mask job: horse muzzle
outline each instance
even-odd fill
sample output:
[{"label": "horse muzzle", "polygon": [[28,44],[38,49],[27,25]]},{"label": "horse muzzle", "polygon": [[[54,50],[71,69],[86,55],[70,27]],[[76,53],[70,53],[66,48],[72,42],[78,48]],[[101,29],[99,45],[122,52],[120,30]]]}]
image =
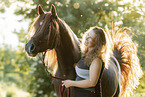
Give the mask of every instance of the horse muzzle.
[{"label": "horse muzzle", "polygon": [[33,39],[31,39],[25,46],[25,50],[29,56],[35,57],[38,53],[38,48],[33,41]]}]

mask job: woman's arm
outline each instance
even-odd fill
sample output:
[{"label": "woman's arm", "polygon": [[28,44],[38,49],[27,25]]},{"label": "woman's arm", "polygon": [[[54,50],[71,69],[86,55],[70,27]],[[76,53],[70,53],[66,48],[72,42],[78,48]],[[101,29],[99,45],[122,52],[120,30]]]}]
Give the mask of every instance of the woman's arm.
[{"label": "woman's arm", "polygon": [[93,60],[90,66],[90,70],[89,75],[90,76],[89,79],[79,81],[75,81],[69,80],[62,81],[63,84],[62,85],[68,88],[68,87],[73,86],[83,88],[87,88],[96,86],[96,85],[98,81],[101,70],[102,65],[102,61],[98,58],[97,58]]}]

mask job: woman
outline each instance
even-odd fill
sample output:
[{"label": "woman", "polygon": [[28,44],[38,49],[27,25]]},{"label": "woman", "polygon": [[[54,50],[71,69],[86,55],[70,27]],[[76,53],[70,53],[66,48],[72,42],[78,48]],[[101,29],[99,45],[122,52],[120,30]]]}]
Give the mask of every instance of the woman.
[{"label": "woman", "polygon": [[75,68],[77,76],[75,81],[71,80],[68,80],[62,81],[62,85],[66,87],[66,88],[71,87],[75,87],[74,90],[74,97],[100,97],[102,96],[101,91],[101,77],[104,69],[104,65],[106,58],[107,46],[106,39],[106,35],[102,28],[96,27],[92,27],[86,32],[85,33],[83,37],[83,40],[81,45],[82,57],[79,62],[75,64]]}]

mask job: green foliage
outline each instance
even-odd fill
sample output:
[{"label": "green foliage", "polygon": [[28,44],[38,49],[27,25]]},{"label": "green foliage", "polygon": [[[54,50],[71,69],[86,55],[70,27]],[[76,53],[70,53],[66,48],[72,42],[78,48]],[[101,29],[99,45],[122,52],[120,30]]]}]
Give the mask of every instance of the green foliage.
[{"label": "green foliage", "polygon": [[[11,3],[23,3],[21,4],[23,5],[17,4],[17,8],[15,11],[15,15],[22,15],[25,19],[29,19],[32,21],[30,25],[38,15],[37,11],[37,7],[40,3],[41,5],[45,11],[49,11],[52,4],[54,4],[56,8],[59,17],[65,21],[72,29],[76,34],[79,37],[81,37],[81,34],[91,27],[96,25],[101,27],[103,28],[107,25],[109,29],[112,29],[112,23],[119,27],[120,26],[127,27],[131,28],[131,29],[136,36],[131,36],[133,37],[133,41],[135,41],[138,46],[138,54],[142,68],[145,72],[145,42],[144,44],[145,38],[145,27],[144,29],[145,23],[145,10],[142,8],[145,8],[145,2],[140,3],[134,0],[134,4],[128,3],[122,3],[122,0],[56,0],[13,0],[13,2],[10,2],[10,0],[2,0],[0,2],[2,5],[0,8],[0,12],[4,12],[5,11],[5,7],[9,7]],[[0,48],[0,79],[1,81],[12,82],[16,82],[19,87],[27,89],[34,96],[38,97],[42,97],[46,95],[51,96],[54,90],[53,87],[53,83],[52,79],[48,78],[42,67],[39,59],[37,58],[29,58],[24,51],[24,44],[27,40],[25,36],[27,35],[26,31],[22,27],[21,31],[17,32],[15,29],[14,33],[18,35],[20,43],[17,50],[12,50],[12,48],[6,45],[3,46],[5,47]],[[136,91],[140,93],[144,91],[145,84],[144,86],[145,75],[141,80],[141,83]],[[139,5],[135,5],[135,3],[137,4]]]},{"label": "green foliage", "polygon": [[6,97],[15,97],[15,95],[16,95],[14,91],[8,91],[6,95]]},{"label": "green foliage", "polygon": [[143,76],[140,80],[140,85],[139,85],[137,90],[135,91],[139,93],[144,93],[145,89],[145,81],[144,83],[145,79],[145,72],[144,70],[144,75]]},{"label": "green foliage", "polygon": [[[20,44],[17,49],[12,49],[11,47],[4,44],[2,48],[0,48],[0,68],[0,81],[5,82],[8,84],[15,83],[17,86],[18,87],[28,91],[37,97],[44,97],[44,95],[48,95],[48,97],[51,95],[51,97],[54,93],[53,92],[54,90],[52,80],[51,78],[48,78],[43,68],[42,67],[42,63],[40,63],[40,60],[36,57],[37,58],[32,58],[28,57],[26,53],[24,51],[24,43],[26,40],[24,36],[26,35],[26,33],[24,29],[20,29],[22,30],[19,32],[14,31],[14,33],[18,35],[21,46]],[[6,95],[13,95],[12,92],[11,92]]]},{"label": "green foliage", "polygon": [[32,75],[28,77],[32,80],[31,81],[28,87],[28,91],[33,95],[36,97],[44,97],[44,95],[47,95],[49,97],[55,95],[53,94],[54,90],[52,78],[48,77],[41,63],[39,62],[41,61],[37,61],[37,63],[33,63],[31,66],[31,68],[33,68],[35,69],[31,70],[30,74]]},{"label": "green foliage", "polygon": [[1,83],[0,81],[0,97],[31,97],[29,93],[24,91],[24,90],[21,89],[16,86],[16,84],[12,83],[14,84],[8,84],[4,82]]},{"label": "green foliage", "polygon": [[72,0],[68,1],[64,0],[58,1],[60,0],[56,1],[52,0],[53,1],[41,0],[33,0],[33,3],[28,2],[24,0],[23,3],[27,4],[28,3],[33,7],[25,7],[24,9],[24,6],[18,6],[18,9],[16,9],[15,14],[18,15],[24,15],[25,18],[33,19],[37,16],[37,12],[36,7],[37,9],[38,4],[41,4],[43,8],[47,11],[49,11],[52,4],[53,4],[56,6],[59,17],[61,18],[69,24],[69,25],[78,36],[81,34],[79,33],[86,31],[89,27],[97,25],[100,26],[104,27],[106,24],[109,25],[113,22],[117,22],[121,17],[122,16],[116,16],[112,13],[115,12],[119,14],[121,13],[121,12],[117,10],[121,7],[123,8],[127,5],[122,5],[117,2],[118,1],[99,0],[101,1],[91,0],[92,1],[84,0]]},{"label": "green foliage", "polygon": [[137,43],[138,47],[138,55],[140,60],[140,64],[141,64],[144,71],[145,71],[145,65],[144,67],[145,61],[145,41],[144,43],[145,39],[144,36],[145,38],[145,34],[143,33],[142,33],[138,34],[138,35],[133,37],[134,41]]},{"label": "green foliage", "polygon": [[[49,11],[52,4],[54,4],[56,7],[58,14],[58,16],[64,20],[73,30],[77,35],[78,36],[80,37],[80,33],[85,32],[89,27],[97,25],[98,26],[105,27],[105,25],[108,25],[109,29],[112,29],[112,22],[115,23],[121,21],[123,22],[122,26],[131,27],[132,27],[132,30],[136,32],[137,30],[133,28],[137,26],[142,28],[137,28],[143,31],[143,27],[145,24],[143,24],[145,21],[145,17],[143,14],[145,13],[142,9],[142,7],[144,7],[143,3],[140,3],[140,5],[136,6],[130,3],[123,3],[125,4],[119,3],[122,1],[120,0],[98,0],[100,1],[94,0],[89,1],[87,0],[56,0],[58,1],[53,0],[47,1],[49,0],[34,0],[29,2],[26,0],[21,1],[26,4],[29,4],[31,7],[18,6],[18,8],[15,12],[16,15],[22,15],[26,18],[32,19],[32,23],[34,19],[37,15],[37,9],[36,11],[38,4],[41,4],[45,11]],[[133,2],[136,3],[138,2]],[[140,21],[142,22],[137,22]]]},{"label": "green foliage", "polygon": [[12,49],[12,48],[6,45],[5,44],[3,48],[0,48],[0,54],[1,52],[0,57],[0,61],[1,59],[0,64],[1,64],[0,67],[1,73],[1,77],[2,79],[0,81],[10,83],[16,83],[20,88],[21,86],[21,88],[25,86],[26,85],[21,83],[26,79],[27,74],[26,76],[26,74],[28,71],[28,69],[24,72],[20,70],[19,66],[20,66],[19,62],[18,62],[20,59],[16,57],[19,57],[19,55],[17,51],[13,50]]},{"label": "green foliage", "polygon": [[[54,92],[53,94],[54,89],[52,81],[52,79],[47,76],[46,73],[43,68],[42,65],[41,61],[37,57],[33,58],[28,57],[25,52],[21,53],[23,52],[20,52],[19,53],[20,56],[16,59],[19,59],[19,62],[17,63],[21,64],[19,68],[25,72],[28,70],[28,72],[29,76],[28,74],[26,81],[27,79],[26,83],[27,85],[25,87],[27,86],[27,89],[33,96],[38,97],[44,97],[44,95],[50,97],[50,95],[53,96]],[[22,36],[26,36],[26,33],[24,29],[20,29],[22,30],[19,32],[15,32],[17,31],[13,32],[18,35],[19,39],[19,40],[21,43],[25,43],[26,39],[27,38]],[[22,51],[23,51],[24,47],[25,46],[19,46],[19,49]],[[29,67],[29,71],[28,69]],[[24,60],[21,60],[22,59]]]},{"label": "green foliage", "polygon": [[0,12],[3,13],[5,12],[5,7],[9,7],[11,3],[9,0],[0,0]]}]

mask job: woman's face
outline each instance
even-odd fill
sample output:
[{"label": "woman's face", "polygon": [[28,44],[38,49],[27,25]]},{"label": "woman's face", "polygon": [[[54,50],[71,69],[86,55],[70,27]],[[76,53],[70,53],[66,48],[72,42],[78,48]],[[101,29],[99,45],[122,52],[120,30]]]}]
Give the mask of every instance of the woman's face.
[{"label": "woman's face", "polygon": [[96,40],[96,35],[92,29],[86,36],[85,39],[85,45],[90,48],[95,46],[96,41],[95,38]]}]

